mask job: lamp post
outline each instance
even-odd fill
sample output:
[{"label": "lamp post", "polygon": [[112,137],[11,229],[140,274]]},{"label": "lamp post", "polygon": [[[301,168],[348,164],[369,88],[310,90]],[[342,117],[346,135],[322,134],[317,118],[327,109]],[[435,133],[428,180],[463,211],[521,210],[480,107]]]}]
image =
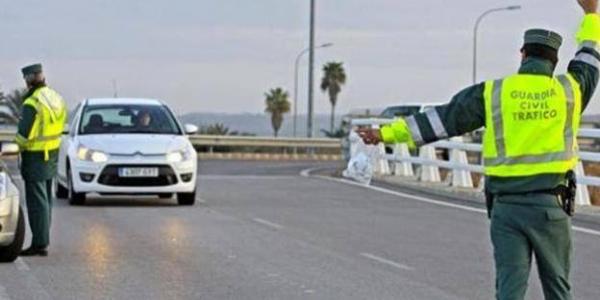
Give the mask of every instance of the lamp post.
[{"label": "lamp post", "polygon": [[510,6],[490,9],[482,13],[477,19],[475,23],[474,29],[473,46],[473,74],[472,72],[473,80],[473,84],[476,84],[477,76],[477,39],[478,29],[480,24],[484,17],[494,12],[518,10],[521,9],[521,5],[514,5]]},{"label": "lamp post", "polygon": [[[298,96],[298,78],[299,64],[301,59],[311,48],[306,48],[300,52],[296,58],[295,62],[294,85],[294,93],[293,97],[294,101],[293,112],[293,136],[296,137],[297,135],[297,122],[298,112],[297,108]],[[315,47],[315,49],[325,48],[333,46],[333,43],[326,43],[319,46]]]},{"label": "lamp post", "polygon": [[308,96],[307,129],[307,137],[312,139],[313,131],[313,123],[314,115],[313,117],[314,109],[313,104],[314,76],[314,58],[315,26],[315,0],[310,0],[310,18],[309,41],[309,60],[308,83]]}]

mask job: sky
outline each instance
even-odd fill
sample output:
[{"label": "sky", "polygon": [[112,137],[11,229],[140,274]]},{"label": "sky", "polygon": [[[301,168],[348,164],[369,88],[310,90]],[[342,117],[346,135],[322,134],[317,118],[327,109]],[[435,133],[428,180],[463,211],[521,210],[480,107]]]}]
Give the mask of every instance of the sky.
[{"label": "sky", "polygon": [[[40,62],[44,64],[49,84],[59,91],[71,106],[86,98],[113,96],[113,80],[119,96],[158,98],[167,102],[179,113],[194,112],[255,113],[264,111],[264,93],[271,88],[282,87],[292,93],[294,85],[294,61],[298,53],[308,45],[309,0],[86,0],[20,1],[0,0],[0,88],[5,91],[23,86],[19,68],[30,63]],[[371,108],[411,102],[447,102],[457,92],[471,84],[473,24],[478,15],[490,8],[521,4],[523,10],[498,12],[485,17],[480,28],[478,80],[494,79],[516,72],[519,63],[523,32],[532,26],[553,29],[565,37],[558,70],[564,72],[576,49],[574,37],[583,14],[574,0],[317,0],[316,27],[316,44],[333,43],[333,47],[316,50],[315,88],[318,88],[322,64],[331,61],[343,61],[348,80],[339,97],[338,113],[345,113],[356,108]],[[305,56],[300,72],[298,106],[301,114],[307,111],[307,60]],[[317,113],[329,113],[330,107],[327,95],[315,90],[315,108]],[[600,112],[600,99],[595,98],[587,112]]]}]

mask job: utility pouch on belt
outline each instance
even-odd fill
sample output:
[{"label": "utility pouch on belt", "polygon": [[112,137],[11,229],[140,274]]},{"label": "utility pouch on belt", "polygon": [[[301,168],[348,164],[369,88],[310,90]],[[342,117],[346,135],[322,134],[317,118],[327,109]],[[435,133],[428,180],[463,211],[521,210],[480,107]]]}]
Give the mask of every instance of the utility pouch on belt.
[{"label": "utility pouch on belt", "polygon": [[485,193],[485,198],[487,211],[488,219],[491,219],[492,211],[493,208],[494,194],[491,193],[487,191],[487,189],[486,188],[484,195]]}]

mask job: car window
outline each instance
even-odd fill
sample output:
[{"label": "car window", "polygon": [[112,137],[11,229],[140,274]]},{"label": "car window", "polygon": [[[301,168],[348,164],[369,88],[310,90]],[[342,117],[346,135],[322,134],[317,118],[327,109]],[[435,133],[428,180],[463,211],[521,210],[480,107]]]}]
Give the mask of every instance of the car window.
[{"label": "car window", "polygon": [[81,118],[79,132],[81,134],[110,134],[121,133],[125,134],[132,133],[165,134],[181,134],[181,131],[170,111],[166,107],[158,105],[90,105],[85,107]]},{"label": "car window", "polygon": [[381,115],[381,117],[388,118],[403,117],[413,115],[419,113],[419,112],[421,108],[420,106],[397,106],[393,107],[389,107],[384,110]]}]

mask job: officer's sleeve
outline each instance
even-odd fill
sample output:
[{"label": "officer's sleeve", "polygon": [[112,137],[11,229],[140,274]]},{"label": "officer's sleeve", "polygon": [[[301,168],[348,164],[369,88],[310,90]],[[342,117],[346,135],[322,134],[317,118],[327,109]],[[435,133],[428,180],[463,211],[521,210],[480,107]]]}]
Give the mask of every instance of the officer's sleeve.
[{"label": "officer's sleeve", "polygon": [[[407,117],[402,121],[406,123],[406,126],[402,126],[398,121],[391,125],[382,127],[381,132],[384,142],[388,143],[393,142],[406,142],[413,143],[417,146],[426,144],[450,137],[462,135],[485,126],[484,87],[484,82],[467,88],[456,94],[448,104],[433,107],[422,113]],[[410,139],[401,141],[393,137],[403,137],[402,132],[400,132],[404,127],[409,133]]]},{"label": "officer's sleeve", "polygon": [[17,144],[21,146],[25,145],[28,141],[28,137],[30,136],[31,131],[33,127],[37,112],[32,106],[28,105],[24,105],[21,112],[21,118],[18,124],[18,129],[16,139]]},{"label": "officer's sleeve", "polygon": [[577,41],[579,45],[579,49],[574,58],[569,64],[568,71],[580,85],[582,97],[582,110],[586,108],[590,101],[593,95],[597,85],[599,77],[600,61],[600,16],[597,14],[587,14],[584,18],[577,36]]}]

